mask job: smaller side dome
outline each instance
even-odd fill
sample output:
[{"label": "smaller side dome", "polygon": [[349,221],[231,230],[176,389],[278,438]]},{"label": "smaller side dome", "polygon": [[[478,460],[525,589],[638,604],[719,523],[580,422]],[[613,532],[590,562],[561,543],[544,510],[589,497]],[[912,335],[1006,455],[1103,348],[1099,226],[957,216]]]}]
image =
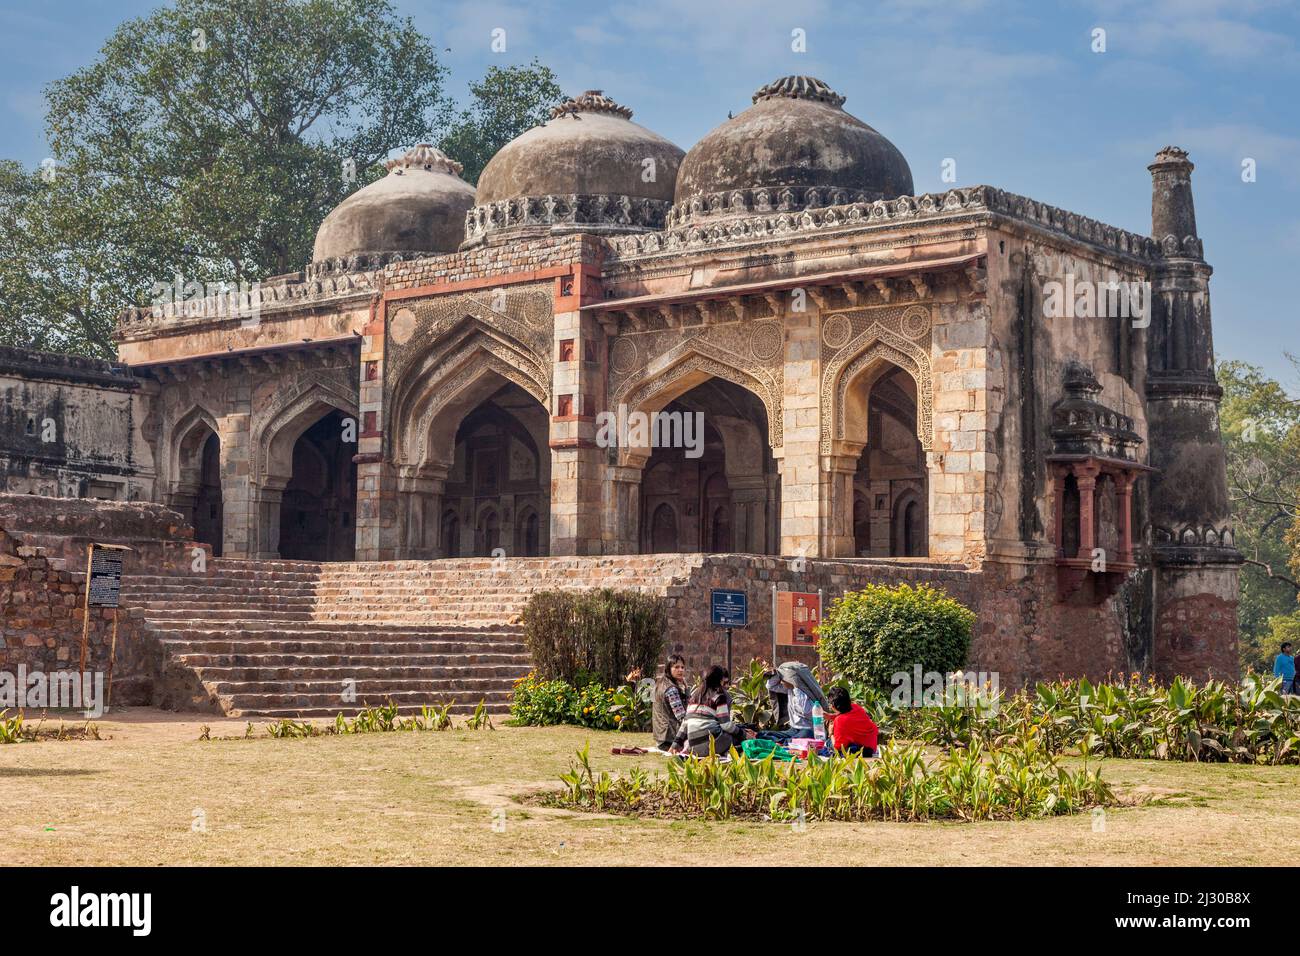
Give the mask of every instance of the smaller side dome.
[{"label": "smaller side dome", "polygon": [[386,258],[455,252],[462,238],[465,213],[473,206],[474,188],[459,177],[462,165],[428,143],[415,146],[399,158],[386,162],[387,175],[351,194],[328,214],[317,233],[312,263],[363,258],[368,261],[358,268],[374,267]]}]

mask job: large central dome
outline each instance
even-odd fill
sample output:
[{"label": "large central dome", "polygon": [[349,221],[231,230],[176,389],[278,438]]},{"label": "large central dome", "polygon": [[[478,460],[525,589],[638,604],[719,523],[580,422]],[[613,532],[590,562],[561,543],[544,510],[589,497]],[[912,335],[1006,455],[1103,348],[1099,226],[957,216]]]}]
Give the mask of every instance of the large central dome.
[{"label": "large central dome", "polygon": [[842,109],[845,98],[816,78],[791,75],[767,84],[753,94],[753,106],[710,132],[687,153],[679,171],[671,220],[681,222],[697,216],[723,213],[740,214],[893,198],[914,192],[911,171],[901,152],[879,132]]},{"label": "large central dome", "polygon": [[594,89],[554,107],[550,120],[523,133],[498,151],[484,168],[478,183],[475,206],[466,220],[466,244],[478,243],[491,235],[572,231],[623,232],[662,228],[664,214],[672,202],[677,173],[683,154],[678,146],[631,120],[632,111]]}]

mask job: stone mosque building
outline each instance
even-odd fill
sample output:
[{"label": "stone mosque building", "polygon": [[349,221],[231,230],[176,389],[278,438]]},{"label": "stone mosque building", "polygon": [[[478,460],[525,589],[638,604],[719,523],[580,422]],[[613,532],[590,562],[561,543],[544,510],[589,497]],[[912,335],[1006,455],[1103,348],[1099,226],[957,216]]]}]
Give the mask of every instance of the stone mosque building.
[{"label": "stone mosque building", "polygon": [[[1213,367],[1207,266],[1195,225],[1188,154],[1166,146],[1152,162],[1152,234],[1139,235],[987,185],[916,196],[907,159],[819,79],[786,76],[756,90],[752,104],[683,152],[598,90],[571,99],[497,153],[471,188],[453,157],[419,144],[325,217],[304,271],[266,281],[233,304],[215,297],[126,313],[119,324],[119,365],[51,374],[29,356],[0,359],[0,388],[62,378],[58,388],[102,395],[130,435],[125,463],[69,449],[57,467],[24,455],[21,433],[4,445],[8,491],[150,500],[178,509],[224,558],[381,562],[484,556],[613,556],[695,553],[803,558],[827,569],[859,565],[880,580],[962,571],[981,615],[974,657],[1023,679],[1069,670],[1121,670],[1158,661],[1161,673],[1235,674],[1237,576]],[[703,413],[702,449],[599,441],[601,413]],[[1051,283],[1077,289],[1149,288],[1144,316],[1078,309],[1047,317]]]}]

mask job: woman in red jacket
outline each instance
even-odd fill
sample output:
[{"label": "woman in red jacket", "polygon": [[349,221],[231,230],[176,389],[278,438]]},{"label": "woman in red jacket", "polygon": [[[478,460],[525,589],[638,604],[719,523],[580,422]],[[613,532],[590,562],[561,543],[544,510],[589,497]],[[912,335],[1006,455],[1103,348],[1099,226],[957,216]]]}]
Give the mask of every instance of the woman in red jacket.
[{"label": "woman in red jacket", "polygon": [[878,745],[878,728],[862,706],[853,702],[847,689],[841,686],[829,688],[827,696],[834,718],[832,726],[832,739],[835,750],[844,753],[858,753],[867,757],[875,756]]}]

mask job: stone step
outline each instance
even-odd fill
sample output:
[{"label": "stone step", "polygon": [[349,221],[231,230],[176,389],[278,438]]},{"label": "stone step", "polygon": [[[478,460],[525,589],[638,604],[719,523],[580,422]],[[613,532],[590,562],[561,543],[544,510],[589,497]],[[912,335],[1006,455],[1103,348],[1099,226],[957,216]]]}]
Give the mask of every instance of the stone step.
[{"label": "stone step", "polygon": [[175,658],[206,674],[223,671],[266,674],[268,679],[282,680],[300,674],[306,678],[319,670],[321,679],[332,676],[335,671],[351,677],[375,677],[403,670],[434,671],[452,674],[465,670],[484,669],[499,676],[522,676],[532,667],[527,653],[453,652],[360,655],[338,654],[242,654],[202,653],[185,651]]}]

